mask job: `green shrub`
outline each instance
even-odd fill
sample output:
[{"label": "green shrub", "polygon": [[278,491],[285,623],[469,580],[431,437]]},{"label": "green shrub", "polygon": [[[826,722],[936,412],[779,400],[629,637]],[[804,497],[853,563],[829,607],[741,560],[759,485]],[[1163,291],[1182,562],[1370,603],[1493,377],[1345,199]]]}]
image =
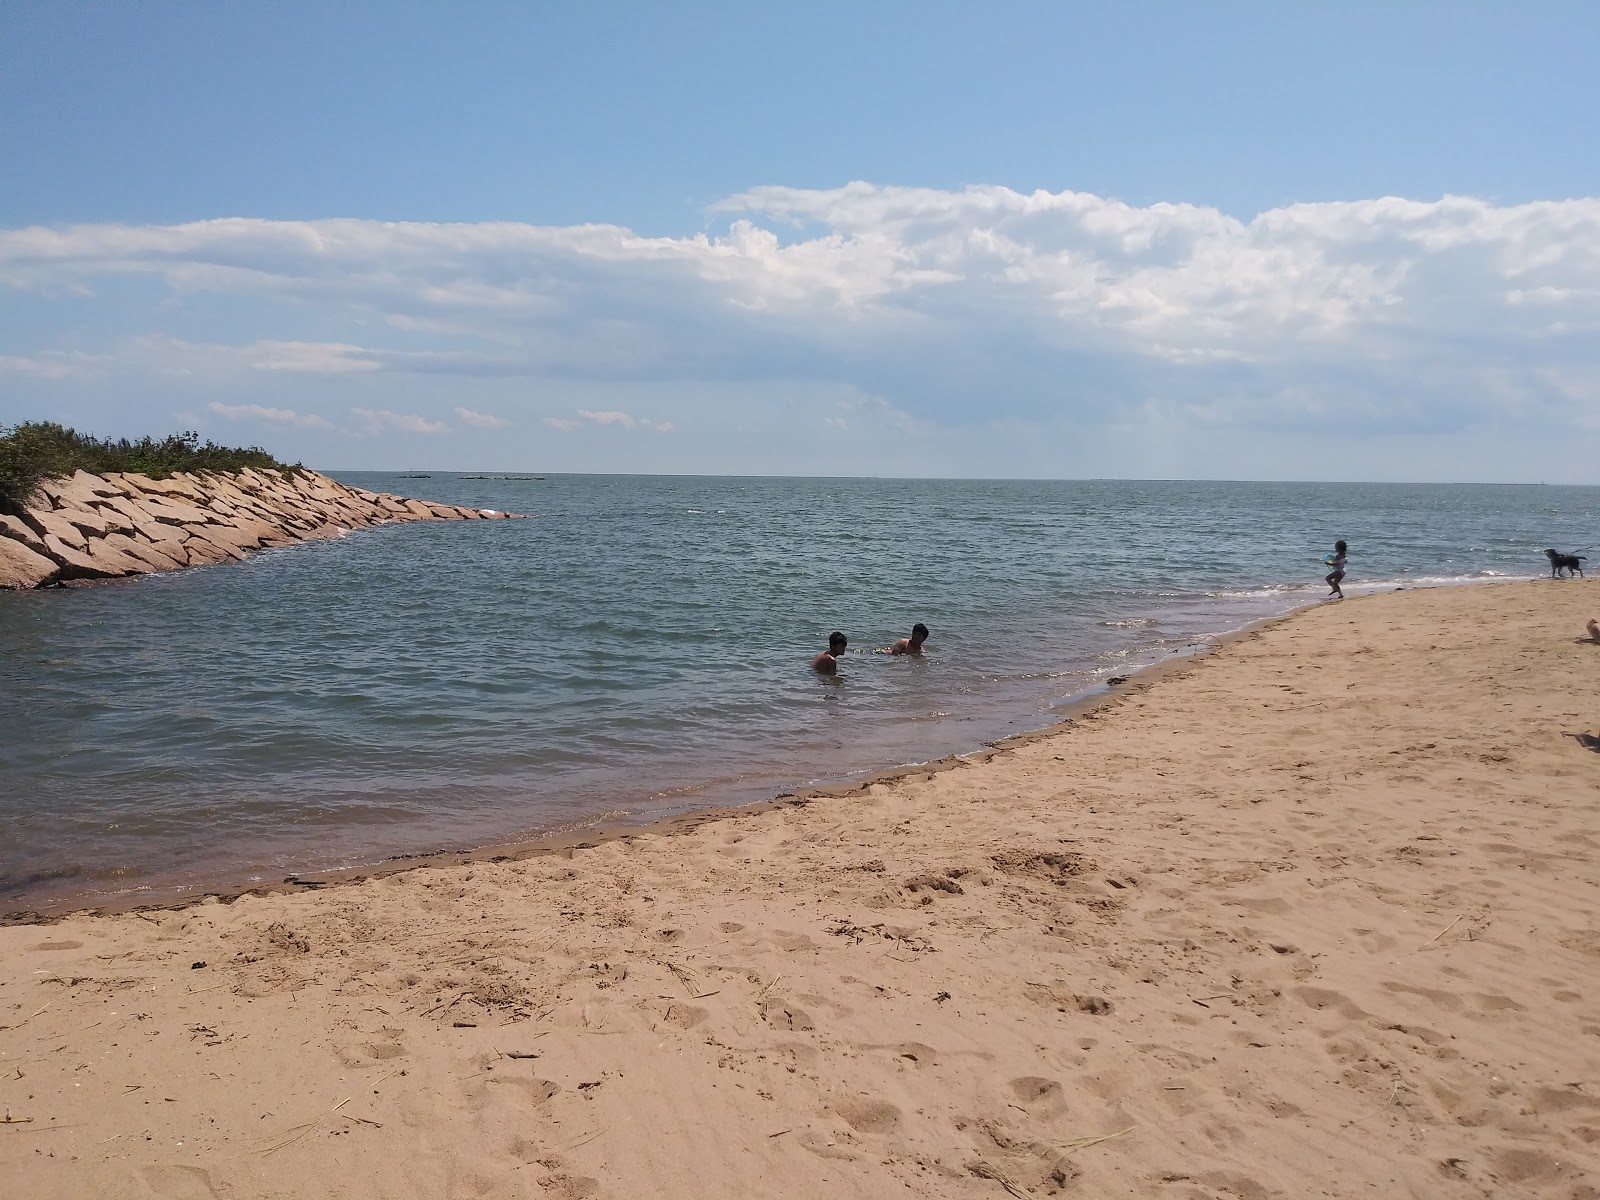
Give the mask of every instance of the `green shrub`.
[{"label": "green shrub", "polygon": [[129,472],[160,479],[177,472],[207,470],[225,472],[249,467],[299,471],[300,464],[284,464],[259,447],[234,448],[201,441],[197,432],[189,431],[157,439],[146,436],[136,441],[100,439],[51,422],[27,422],[8,428],[0,425],[0,510],[17,511],[45,477],[70,475],[79,468],[90,473]]}]

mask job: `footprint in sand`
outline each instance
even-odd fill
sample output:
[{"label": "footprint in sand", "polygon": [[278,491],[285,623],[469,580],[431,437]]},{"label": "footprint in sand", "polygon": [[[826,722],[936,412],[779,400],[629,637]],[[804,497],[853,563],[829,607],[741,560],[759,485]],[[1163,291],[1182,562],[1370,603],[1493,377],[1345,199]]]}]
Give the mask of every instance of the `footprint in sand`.
[{"label": "footprint in sand", "polygon": [[893,1104],[882,1100],[864,1099],[844,1102],[833,1106],[836,1113],[858,1132],[869,1134],[886,1134],[895,1129],[901,1118],[901,1110]]},{"label": "footprint in sand", "polygon": [[1096,1016],[1110,1015],[1116,1006],[1110,1000],[1098,995],[1071,993],[1058,986],[1035,982],[1024,984],[1024,994],[1027,999],[1047,1007],[1054,1007],[1059,1013],[1076,1011]]},{"label": "footprint in sand", "polygon": [[560,1085],[552,1081],[544,1079],[507,1076],[503,1076],[489,1081],[493,1085],[497,1085],[511,1089],[519,1100],[525,1100],[531,1107],[537,1107],[546,1103],[561,1091]]},{"label": "footprint in sand", "polygon": [[338,1046],[335,1050],[335,1054],[343,1065],[350,1068],[365,1066],[375,1062],[386,1061],[405,1056],[407,1052],[405,1046],[397,1040],[383,1039]]},{"label": "footprint in sand", "polygon": [[857,1161],[861,1156],[838,1144],[836,1140],[825,1133],[809,1129],[800,1133],[796,1140],[801,1147],[822,1158],[840,1161]]},{"label": "footprint in sand", "polygon": [[771,1050],[792,1060],[789,1070],[793,1071],[802,1068],[810,1068],[816,1065],[821,1055],[815,1047],[799,1041],[784,1041],[775,1043]]},{"label": "footprint in sand", "polygon": [[703,1022],[709,1015],[709,1011],[703,1007],[674,1003],[668,1007],[661,1019],[663,1023],[687,1030]]},{"label": "footprint in sand", "polygon": [[1349,1021],[1358,1021],[1370,1019],[1370,1015],[1341,993],[1327,989],[1303,986],[1295,989],[1295,995],[1309,1007],[1318,1010],[1332,1010]]},{"label": "footprint in sand", "polygon": [[139,1176],[142,1182],[152,1195],[163,1200],[220,1200],[220,1196],[206,1170],[190,1166],[175,1165],[147,1167],[141,1170]]},{"label": "footprint in sand", "polygon": [[587,1200],[600,1194],[600,1186],[599,1181],[591,1177],[571,1175],[563,1172],[559,1172],[538,1180],[543,1196],[555,1200]]},{"label": "footprint in sand", "polygon": [[1017,1100],[1033,1115],[1043,1117],[1057,1116],[1065,1112],[1067,1108],[1063,1086],[1058,1081],[1038,1076],[1024,1076],[1010,1080],[1007,1085]]},{"label": "footprint in sand", "polygon": [[763,1020],[770,1026],[776,1029],[795,1031],[805,1031],[814,1030],[816,1026],[809,1013],[781,998],[773,997],[762,1001],[759,1007],[759,1012]]},{"label": "footprint in sand", "polygon": [[1492,1170],[1500,1180],[1512,1183],[1524,1183],[1532,1180],[1548,1178],[1561,1173],[1562,1165],[1559,1160],[1539,1150],[1517,1147],[1502,1150],[1493,1155],[1490,1160]]}]

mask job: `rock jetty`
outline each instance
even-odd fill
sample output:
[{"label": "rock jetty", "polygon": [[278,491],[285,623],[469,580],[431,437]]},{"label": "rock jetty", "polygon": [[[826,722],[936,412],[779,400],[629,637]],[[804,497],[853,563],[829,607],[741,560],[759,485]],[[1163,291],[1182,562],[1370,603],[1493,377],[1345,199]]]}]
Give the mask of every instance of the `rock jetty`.
[{"label": "rock jetty", "polygon": [[164,479],[115,472],[101,477],[80,470],[70,477],[44,479],[20,515],[0,514],[0,589],[25,589],[123,577],[241,559],[254,550],[338,535],[350,530],[398,521],[507,518],[522,515],[446,505],[353,488],[315,472],[247,468],[237,472],[176,473]]}]

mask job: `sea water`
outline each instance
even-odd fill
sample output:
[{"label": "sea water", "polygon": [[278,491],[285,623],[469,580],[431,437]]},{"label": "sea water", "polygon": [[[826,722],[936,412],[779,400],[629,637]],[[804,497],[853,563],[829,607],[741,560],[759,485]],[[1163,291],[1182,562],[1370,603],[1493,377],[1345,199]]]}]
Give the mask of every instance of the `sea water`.
[{"label": "sea water", "polygon": [[[234,886],[416,854],[742,802],[960,752],[1053,722],[1064,704],[1141,665],[1196,648],[1218,634],[1323,598],[1323,557],[1341,536],[1351,544],[1347,592],[1548,575],[1543,549],[1600,541],[1600,488],[1089,481],[1019,482],[550,475],[538,480],[336,473],[355,486],[535,515],[528,521],[404,523],[261,553],[247,561],[87,588],[0,594],[0,910],[163,898],[186,886]],[[807,666],[835,628],[851,639],[838,679],[819,678]],[[933,630],[922,660],[875,655],[920,620]]]}]

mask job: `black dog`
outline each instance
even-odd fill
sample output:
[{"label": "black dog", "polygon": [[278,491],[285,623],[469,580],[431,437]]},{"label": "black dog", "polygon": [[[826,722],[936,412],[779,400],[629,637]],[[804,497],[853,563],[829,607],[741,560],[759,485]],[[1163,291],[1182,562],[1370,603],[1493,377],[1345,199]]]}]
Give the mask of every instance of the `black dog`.
[{"label": "black dog", "polygon": [[1561,571],[1576,572],[1578,576],[1583,577],[1581,562],[1586,560],[1586,556],[1563,554],[1552,548],[1545,551],[1550,561],[1552,578],[1559,578]]}]

